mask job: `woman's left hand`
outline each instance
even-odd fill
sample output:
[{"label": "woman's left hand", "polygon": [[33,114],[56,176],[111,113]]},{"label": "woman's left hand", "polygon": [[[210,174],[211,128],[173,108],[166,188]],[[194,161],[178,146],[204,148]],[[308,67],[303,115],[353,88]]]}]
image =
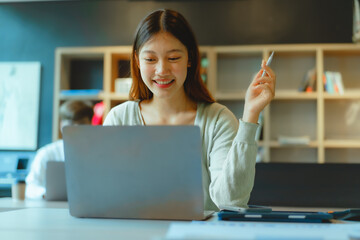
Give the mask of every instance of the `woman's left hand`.
[{"label": "woman's left hand", "polygon": [[[275,92],[276,76],[272,69],[268,65],[267,67],[263,59],[262,65],[262,69],[257,73],[246,92],[245,101],[244,111],[242,121],[248,122],[257,123],[260,112],[268,105],[275,96]],[[263,70],[267,73],[262,77]]]}]

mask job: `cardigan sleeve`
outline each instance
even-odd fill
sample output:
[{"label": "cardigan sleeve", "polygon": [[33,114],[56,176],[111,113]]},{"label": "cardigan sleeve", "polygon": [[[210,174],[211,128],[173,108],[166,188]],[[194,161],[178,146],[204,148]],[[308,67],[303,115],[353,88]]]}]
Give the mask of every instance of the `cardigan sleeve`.
[{"label": "cardigan sleeve", "polygon": [[217,206],[223,205],[238,206],[247,206],[248,201],[253,187],[255,174],[255,168],[257,149],[257,145],[255,140],[255,136],[258,125],[237,120],[226,107],[218,116],[213,131],[211,149],[209,156],[209,169],[211,181],[209,188],[210,197]]}]

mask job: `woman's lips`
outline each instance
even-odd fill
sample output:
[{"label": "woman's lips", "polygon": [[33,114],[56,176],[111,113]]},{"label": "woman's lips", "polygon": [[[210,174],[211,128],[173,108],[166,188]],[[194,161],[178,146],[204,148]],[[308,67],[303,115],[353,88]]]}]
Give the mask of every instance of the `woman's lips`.
[{"label": "woman's lips", "polygon": [[174,82],[174,79],[169,80],[167,79],[157,79],[153,80],[156,85],[161,88],[167,88],[171,86]]}]

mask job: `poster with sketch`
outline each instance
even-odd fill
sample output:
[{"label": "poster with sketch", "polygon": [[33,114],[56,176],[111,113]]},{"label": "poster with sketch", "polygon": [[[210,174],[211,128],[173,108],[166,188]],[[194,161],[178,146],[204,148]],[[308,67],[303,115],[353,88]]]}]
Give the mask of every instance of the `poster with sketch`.
[{"label": "poster with sketch", "polygon": [[39,108],[40,88],[40,71],[41,67],[39,62],[0,62],[0,150],[36,150],[37,144]]}]

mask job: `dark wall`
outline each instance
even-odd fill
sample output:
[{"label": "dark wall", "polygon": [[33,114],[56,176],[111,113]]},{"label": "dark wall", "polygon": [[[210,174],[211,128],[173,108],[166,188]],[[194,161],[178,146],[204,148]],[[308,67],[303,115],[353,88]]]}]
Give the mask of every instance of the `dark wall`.
[{"label": "dark wall", "polygon": [[181,12],[190,22],[198,39],[199,44],[204,45],[272,44],[277,43],[328,43],[351,42],[352,28],[352,0],[249,0],[227,1],[163,1],[159,2],[147,1],[106,1],[86,1],[44,2],[0,4],[0,61],[40,61],[42,65],[41,99],[39,129],[39,147],[51,141],[54,67],[54,52],[56,47],[67,46],[125,45],[131,44],[136,27],[140,20],[150,11],[160,8],[170,8]]}]

